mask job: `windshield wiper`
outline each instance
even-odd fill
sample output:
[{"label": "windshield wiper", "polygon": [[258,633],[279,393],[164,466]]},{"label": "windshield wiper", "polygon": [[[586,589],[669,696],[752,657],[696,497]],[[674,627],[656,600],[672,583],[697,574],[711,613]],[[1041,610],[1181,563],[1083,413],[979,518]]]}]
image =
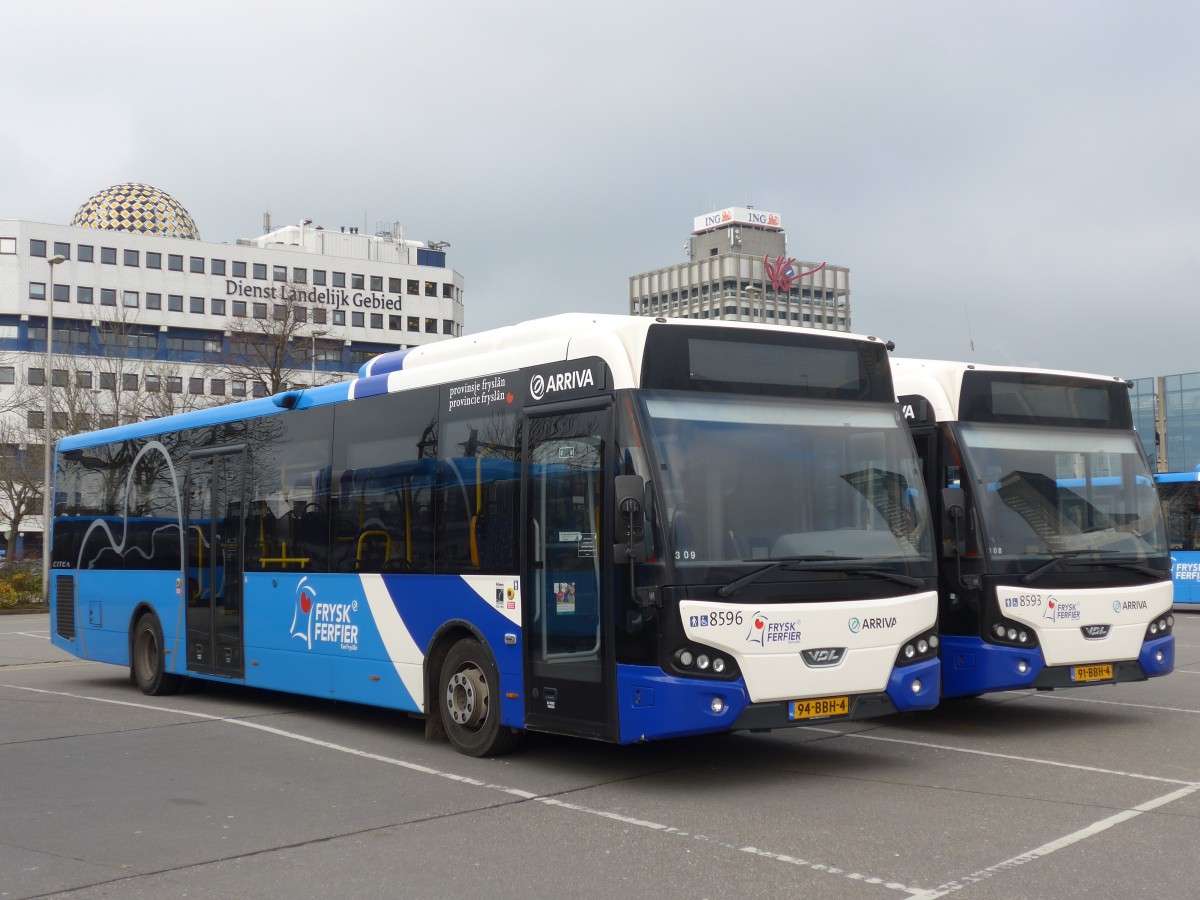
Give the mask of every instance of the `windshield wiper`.
[{"label": "windshield wiper", "polygon": [[1154,568],[1130,561],[1106,560],[1096,560],[1095,562],[1099,565],[1112,568],[1123,568],[1153,577],[1162,580],[1166,580],[1170,574]]},{"label": "windshield wiper", "polygon": [[1022,584],[1031,584],[1041,576],[1066,560],[1086,556],[1096,556],[1120,552],[1115,550],[1072,550],[1060,552],[1047,562],[1026,574],[1020,579]]},{"label": "windshield wiper", "polygon": [[[819,561],[843,561],[858,560],[862,557],[845,556],[809,555],[805,556],[781,557],[768,560],[766,565],[734,580],[720,587],[717,592],[720,597],[726,598],[731,596],[746,585],[771,572],[787,566],[809,563]],[[759,560],[742,560],[746,562],[754,562]]]},{"label": "windshield wiper", "polygon": [[849,574],[866,575],[891,580],[909,587],[918,588],[925,586],[925,582],[918,578],[911,576],[871,567],[846,566],[832,565],[828,566],[818,565],[805,565],[804,569],[810,571],[837,571]]}]

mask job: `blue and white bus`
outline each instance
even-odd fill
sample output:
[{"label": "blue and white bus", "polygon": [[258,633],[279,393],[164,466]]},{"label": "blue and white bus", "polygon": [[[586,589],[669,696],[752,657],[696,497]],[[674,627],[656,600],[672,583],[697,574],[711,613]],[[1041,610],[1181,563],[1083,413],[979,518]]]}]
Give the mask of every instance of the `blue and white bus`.
[{"label": "blue and white bus", "polygon": [[935,509],[935,529],[941,549],[939,571],[942,695],[952,697],[1023,688],[1049,689],[1140,680],[1170,673],[1174,665],[1172,593],[1163,522],[1150,474],[1133,427],[1128,385],[1118,378],[1054,371],[892,358],[896,390],[911,427]]},{"label": "blue and white bus", "polygon": [[1166,523],[1168,545],[1170,549],[1171,571],[1174,587],[1174,603],[1186,608],[1200,605],[1200,469],[1190,472],[1162,473],[1154,476]]},{"label": "blue and white bus", "polygon": [[52,599],[54,644],[81,657],[131,667],[133,680],[149,695],[176,691],[184,678],[216,680],[394,708],[425,717],[427,732],[474,756],[503,752],[523,730],[562,733],[622,743],[736,729],[768,729],[933,707],[938,691],[935,572],[930,516],[911,439],[895,403],[886,347],[877,339],[786,328],[572,314],[376,357],[355,380],[67,438],[57,445]]}]

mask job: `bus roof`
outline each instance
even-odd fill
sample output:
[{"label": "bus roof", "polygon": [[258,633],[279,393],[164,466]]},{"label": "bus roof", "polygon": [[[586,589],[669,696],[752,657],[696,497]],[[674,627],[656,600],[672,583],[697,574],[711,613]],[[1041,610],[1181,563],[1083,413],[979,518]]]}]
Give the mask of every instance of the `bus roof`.
[{"label": "bus roof", "polygon": [[271,397],[251,399],[63,438],[57,445],[60,451],[162,434],[178,430],[237,421],[385,393],[514,371],[528,365],[595,357],[603,358],[611,368],[615,389],[633,387],[641,370],[647,331],[653,326],[666,324],[696,328],[743,329],[791,334],[810,333],[837,340],[881,342],[877,337],[761,324],[580,313],[565,313],[422,346],[382,354],[363,365],[357,378],[334,384],[282,392]]}]

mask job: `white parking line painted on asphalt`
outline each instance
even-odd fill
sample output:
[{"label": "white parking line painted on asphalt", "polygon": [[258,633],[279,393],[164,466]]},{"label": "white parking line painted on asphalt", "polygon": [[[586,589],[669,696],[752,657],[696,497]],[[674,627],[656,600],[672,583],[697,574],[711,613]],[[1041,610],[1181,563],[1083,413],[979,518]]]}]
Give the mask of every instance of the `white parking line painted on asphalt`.
[{"label": "white parking line painted on asphalt", "polygon": [[1084,828],[992,866],[925,892],[914,893],[914,900],[933,900],[947,895],[1006,871],[1044,857],[1109,829],[1200,790],[1200,784],[1190,784],[1173,792],[1095,822]]},{"label": "white parking line painted on asphalt", "polygon": [[3,688],[166,713],[249,728],[326,749],[489,790],[494,790],[513,797],[602,818],[674,836],[692,839],[733,851],[782,862],[824,874],[836,876],[862,883],[876,885],[911,895],[922,895],[926,889],[915,888],[874,876],[844,870],[837,867],[748,846],[739,846],[663,824],[585,806],[503,785],[488,782],[391,757],[385,756],[330,742],[251,721],[207,714],[191,710],[16,685],[0,684]]},{"label": "white parking line painted on asphalt", "polygon": [[1179,708],[1127,702],[1106,700],[1065,695],[1056,695],[1058,692],[1048,692],[1044,693],[1040,692],[1031,696],[1045,700],[1056,700],[1126,707],[1151,710],[1183,713],[1196,715],[1200,715],[1200,710],[1194,709]]},{"label": "white parking line painted on asphalt", "polygon": [[836,729],[810,725],[808,730],[840,735],[848,738],[898,744],[1013,761],[1060,767],[1097,774],[1110,775],[1173,784],[1192,786],[1193,782],[1183,780],[1083,765],[1056,760],[1002,753],[903,738],[888,737],[869,733],[847,732]]}]

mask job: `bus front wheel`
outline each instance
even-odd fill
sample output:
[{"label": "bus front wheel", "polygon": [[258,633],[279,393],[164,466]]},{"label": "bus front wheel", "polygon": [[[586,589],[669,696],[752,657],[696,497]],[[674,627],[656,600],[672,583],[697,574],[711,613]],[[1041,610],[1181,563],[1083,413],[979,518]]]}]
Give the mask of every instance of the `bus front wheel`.
[{"label": "bus front wheel", "polygon": [[144,695],[159,696],[177,693],[182,685],[182,677],[166,672],[161,625],[154,613],[146,613],[138,619],[133,632],[131,666],[135,682]]},{"label": "bus front wheel", "polygon": [[477,640],[469,638],[459,641],[451,647],[442,665],[439,683],[440,714],[450,741],[459,752],[476,757],[499,755],[512,750],[519,738],[519,734],[501,725],[498,669],[488,650]]}]

